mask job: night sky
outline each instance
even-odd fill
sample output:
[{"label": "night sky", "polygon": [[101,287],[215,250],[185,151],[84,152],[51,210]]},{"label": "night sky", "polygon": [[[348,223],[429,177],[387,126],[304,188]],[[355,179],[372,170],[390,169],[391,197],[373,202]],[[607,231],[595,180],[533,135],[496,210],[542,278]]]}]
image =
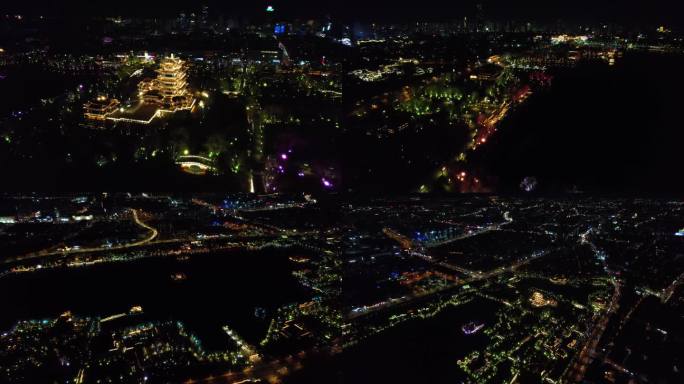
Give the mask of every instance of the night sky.
[{"label": "night sky", "polygon": [[[576,0],[572,1],[562,0],[472,0],[456,1],[434,0],[341,0],[337,1],[289,0],[270,0],[282,17],[293,18],[317,17],[327,15],[348,21],[365,20],[392,21],[413,21],[421,19],[438,20],[454,19],[475,13],[475,4],[482,3],[485,19],[513,19],[549,22],[560,20],[575,22],[615,22],[623,24],[664,24],[682,26],[684,22],[679,1],[671,0]],[[124,0],[103,1],[81,0],[45,0],[25,1],[7,0],[3,5],[7,12],[18,12],[73,16],[118,14],[131,16],[174,15],[181,11],[192,12],[204,3],[208,4],[213,12],[221,12],[227,15],[251,17],[262,13],[269,1],[263,0],[208,0],[204,2],[197,1],[151,0],[142,1]]]}]

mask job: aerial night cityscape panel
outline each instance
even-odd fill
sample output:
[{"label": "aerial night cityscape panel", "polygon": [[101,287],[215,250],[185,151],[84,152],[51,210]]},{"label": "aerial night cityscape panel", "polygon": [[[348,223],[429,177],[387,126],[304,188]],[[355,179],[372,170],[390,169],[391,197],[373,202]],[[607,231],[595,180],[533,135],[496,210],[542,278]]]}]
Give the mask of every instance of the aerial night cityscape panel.
[{"label": "aerial night cityscape panel", "polygon": [[684,128],[682,121],[684,78],[684,12],[676,1],[559,0],[363,1],[256,0],[252,1],[9,0],[0,5],[0,383],[237,383],[289,384],[464,383],[634,383],[684,383]]}]

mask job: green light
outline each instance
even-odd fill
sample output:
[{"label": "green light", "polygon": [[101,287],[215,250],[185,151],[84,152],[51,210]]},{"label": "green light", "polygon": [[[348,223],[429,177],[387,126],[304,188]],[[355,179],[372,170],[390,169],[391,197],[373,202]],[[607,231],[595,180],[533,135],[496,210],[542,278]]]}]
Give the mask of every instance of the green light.
[{"label": "green light", "polygon": [[184,155],[187,155],[185,156],[189,155],[189,151],[190,150],[186,149],[183,151]]},{"label": "green light", "polygon": [[274,12],[275,10],[273,6],[269,5],[268,7],[267,5],[266,11],[269,12]]}]

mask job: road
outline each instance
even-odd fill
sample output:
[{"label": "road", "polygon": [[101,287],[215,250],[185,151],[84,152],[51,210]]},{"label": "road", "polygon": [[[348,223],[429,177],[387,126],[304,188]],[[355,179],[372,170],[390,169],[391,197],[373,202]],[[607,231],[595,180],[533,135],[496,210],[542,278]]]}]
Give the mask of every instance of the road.
[{"label": "road", "polygon": [[527,258],[516,262],[506,267],[501,267],[485,273],[474,273],[471,278],[464,279],[454,284],[434,290],[400,298],[391,300],[381,305],[374,305],[366,310],[347,313],[346,320],[352,320],[379,311],[384,310],[419,299],[435,295],[456,287],[484,280],[506,273],[514,272],[518,268],[549,254],[552,250],[545,250],[534,254]]},{"label": "road", "polygon": [[327,356],[334,355],[340,352],[340,348],[333,344],[331,347],[314,347],[309,350],[300,352],[294,355],[290,355],[280,359],[259,362],[241,371],[234,372],[230,370],[221,375],[213,376],[197,379],[190,379],[184,382],[185,384],[202,383],[231,383],[235,384],[250,383],[281,383],[284,377],[292,373],[301,369],[308,358],[315,356]]},{"label": "road", "polygon": [[37,258],[53,256],[64,256],[68,255],[86,253],[104,251],[120,250],[138,247],[148,244],[158,237],[158,230],[146,224],[139,219],[137,210],[131,209],[132,213],[132,217],[135,224],[148,231],[147,236],[140,240],[125,244],[110,246],[105,246],[86,248],[72,249],[57,251],[51,251],[45,250],[11,258],[7,258],[0,261],[2,263],[7,263],[19,261],[23,261]]},{"label": "road", "polygon": [[593,358],[596,349],[610,319],[619,307],[618,303],[621,295],[621,287],[620,282],[616,280],[614,283],[615,285],[615,289],[608,309],[596,323],[587,341],[577,357],[575,363],[569,371],[569,381],[574,382],[581,382],[583,379],[587,369]]},{"label": "road", "polygon": [[595,355],[595,351],[606,329],[607,324],[619,308],[619,302],[621,295],[621,282],[616,274],[608,268],[605,257],[601,251],[591,240],[591,235],[597,231],[591,226],[587,231],[579,235],[579,243],[584,244],[589,246],[596,257],[603,265],[604,269],[612,279],[614,286],[614,291],[608,308],[596,322],[585,344],[576,357],[574,362],[568,371],[567,377],[569,382],[582,382],[587,369],[592,360]]}]

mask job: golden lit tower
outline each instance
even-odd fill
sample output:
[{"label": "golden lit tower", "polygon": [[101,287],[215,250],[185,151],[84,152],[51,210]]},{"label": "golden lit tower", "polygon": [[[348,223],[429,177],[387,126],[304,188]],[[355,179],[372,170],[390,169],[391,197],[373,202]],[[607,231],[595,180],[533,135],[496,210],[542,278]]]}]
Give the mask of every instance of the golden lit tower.
[{"label": "golden lit tower", "polygon": [[194,99],[188,92],[187,81],[186,65],[184,61],[172,55],[169,57],[162,59],[157,74],[157,78],[149,82],[142,81],[139,85],[140,93],[144,101],[150,103],[154,103],[160,105],[163,111],[173,111],[181,109],[188,109],[192,107]]},{"label": "golden lit tower", "polygon": [[183,61],[173,57],[163,59],[158,70],[158,78],[159,88],[166,102],[174,97],[183,96],[187,93],[187,87],[185,65]]}]

